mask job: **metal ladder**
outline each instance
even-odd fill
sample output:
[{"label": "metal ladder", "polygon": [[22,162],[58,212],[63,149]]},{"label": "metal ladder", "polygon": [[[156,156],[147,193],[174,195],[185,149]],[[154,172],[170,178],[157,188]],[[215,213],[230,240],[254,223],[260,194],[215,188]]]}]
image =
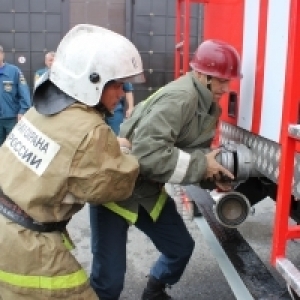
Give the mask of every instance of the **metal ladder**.
[{"label": "metal ladder", "polygon": [[297,124],[299,111],[300,97],[300,4],[299,0],[291,0],[290,6],[294,17],[290,19],[289,44],[289,49],[287,57],[286,86],[284,98],[283,114],[280,140],[281,150],[281,156],[279,168],[278,189],[272,246],[271,262],[287,282],[288,287],[291,287],[300,297],[300,272],[297,268],[286,256],[287,243],[293,239],[300,239],[300,225],[291,225],[289,221],[291,202],[290,200],[293,186],[294,174],[294,166],[295,154],[300,152],[300,125]]},{"label": "metal ladder", "polygon": [[191,3],[208,3],[210,0],[176,0],[176,9],[175,40],[175,71],[174,75],[175,79],[184,74],[189,70],[190,41],[190,21]]}]

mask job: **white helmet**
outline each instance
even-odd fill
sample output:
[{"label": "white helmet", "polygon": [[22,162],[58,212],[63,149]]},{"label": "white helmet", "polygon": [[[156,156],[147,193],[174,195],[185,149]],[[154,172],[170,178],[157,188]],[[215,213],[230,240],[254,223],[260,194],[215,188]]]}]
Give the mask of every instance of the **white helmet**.
[{"label": "white helmet", "polygon": [[52,65],[49,79],[62,91],[71,97],[89,106],[94,106],[99,102],[104,85],[109,81],[114,80],[126,81],[134,83],[144,82],[143,68],[141,58],[135,46],[125,37],[110,30],[97,26],[86,24],[80,24],[72,28],[64,37],[61,41],[57,49],[54,61]]}]

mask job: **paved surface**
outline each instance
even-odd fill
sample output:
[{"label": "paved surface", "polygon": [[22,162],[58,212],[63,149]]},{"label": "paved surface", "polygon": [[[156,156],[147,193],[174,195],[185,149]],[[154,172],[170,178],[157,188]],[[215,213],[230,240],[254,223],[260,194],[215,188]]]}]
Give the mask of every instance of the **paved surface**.
[{"label": "paved surface", "polygon": [[[187,268],[180,282],[175,285],[169,290],[169,294],[178,300],[232,300],[237,299],[231,290],[218,264],[195,221],[191,220],[179,202],[178,209],[181,213],[190,231],[196,242],[196,246],[193,255]],[[139,300],[146,281],[146,276],[153,262],[157,258],[158,253],[148,238],[133,226],[129,229],[128,244],[128,265],[126,277],[125,287],[120,300]],[[267,199],[256,205],[256,212],[254,216],[250,216],[246,222],[239,229],[245,238],[269,268],[281,285],[284,286],[284,282],[280,275],[269,264],[274,212],[274,204],[272,200]],[[74,254],[89,274],[91,260],[90,245],[90,236],[88,212],[88,206],[78,213],[69,224],[70,233],[77,247],[74,251]],[[300,247],[297,242],[293,242],[289,249],[293,256],[295,261],[300,263]],[[242,297],[237,300],[244,300]]]}]

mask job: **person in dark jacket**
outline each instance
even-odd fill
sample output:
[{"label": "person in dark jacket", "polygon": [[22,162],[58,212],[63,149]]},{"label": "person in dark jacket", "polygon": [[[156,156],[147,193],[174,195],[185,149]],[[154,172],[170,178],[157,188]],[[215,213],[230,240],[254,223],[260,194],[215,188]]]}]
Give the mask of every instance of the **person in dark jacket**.
[{"label": "person in dark jacket", "polygon": [[2,46],[0,46],[0,144],[1,146],[12,129],[15,125],[29,108],[30,108],[31,104],[29,88],[27,84],[24,76],[20,69],[16,66],[12,64],[7,63],[4,61],[5,55],[4,50]]}]

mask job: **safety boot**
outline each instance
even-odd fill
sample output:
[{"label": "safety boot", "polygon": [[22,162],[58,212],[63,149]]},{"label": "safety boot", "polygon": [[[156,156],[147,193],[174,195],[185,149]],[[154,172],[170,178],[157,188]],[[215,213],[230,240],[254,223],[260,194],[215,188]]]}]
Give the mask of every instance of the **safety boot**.
[{"label": "safety boot", "polygon": [[172,297],[167,294],[165,290],[166,288],[166,284],[164,284],[158,281],[157,279],[150,275],[148,280],[147,285],[143,292],[141,299],[142,300],[172,300]]}]

